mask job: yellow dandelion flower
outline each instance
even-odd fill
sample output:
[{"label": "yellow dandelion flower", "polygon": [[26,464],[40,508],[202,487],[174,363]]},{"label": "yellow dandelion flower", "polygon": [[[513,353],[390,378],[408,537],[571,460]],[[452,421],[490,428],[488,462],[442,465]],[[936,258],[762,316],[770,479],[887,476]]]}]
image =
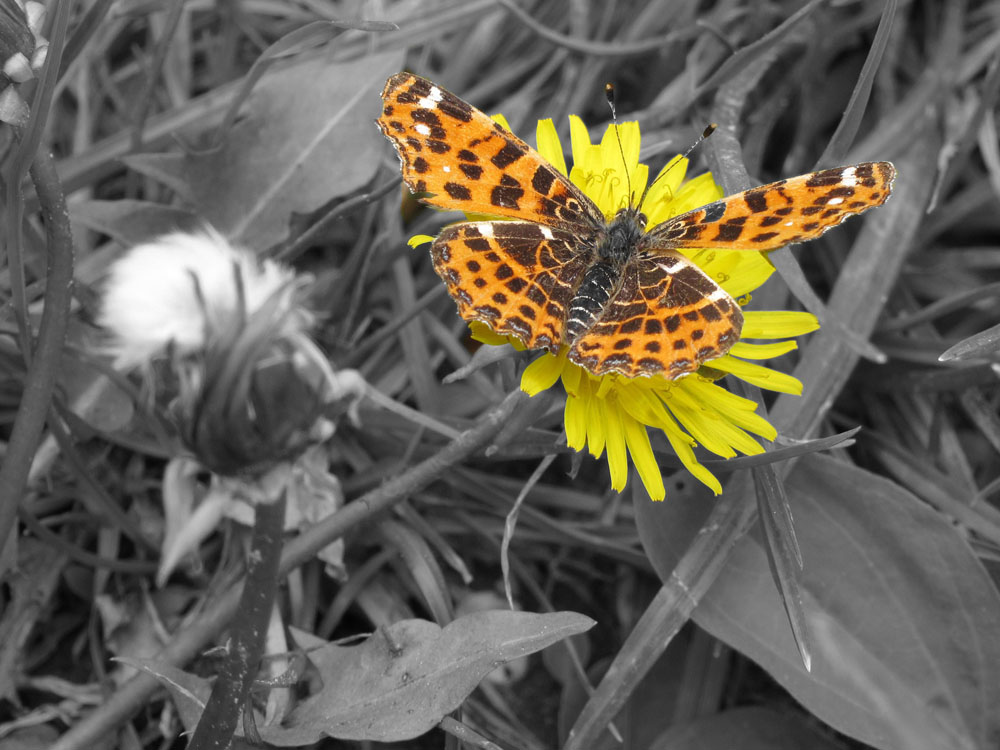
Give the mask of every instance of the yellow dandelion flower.
[{"label": "yellow dandelion flower", "polygon": [[[566,393],[564,420],[568,445],[578,451],[588,449],[596,459],[606,455],[612,487],[620,492],[626,484],[630,457],[651,499],[662,500],[665,494],[661,471],[649,439],[648,428],[660,429],[686,469],[718,495],[722,488],[717,478],[699,462],[694,450],[697,445],[722,458],[763,453],[763,448],[753,436],[775,439],[776,429],[756,412],[756,404],[719,386],[715,380],[727,373],[766,390],[798,394],[803,386],[796,378],[753,362],[781,355],[797,348],[792,338],[816,330],[820,325],[814,315],[801,312],[745,311],[741,338],[725,355],[710,361],[710,368],[673,380],[660,376],[629,378],[616,374],[596,376],[568,360],[565,347],[559,354],[544,353],[529,364],[522,375],[521,389],[533,396],[561,381]],[[598,206],[608,221],[644,193],[649,179],[648,166],[639,162],[640,134],[638,123],[628,122],[609,127],[599,143],[592,143],[582,119],[571,115],[570,126],[573,166],[567,176]],[[677,156],[667,164],[652,183],[642,205],[647,231],[668,219],[720,199],[723,193],[709,172],[686,181],[687,159]],[[745,303],[749,294],[767,280],[774,269],[762,253],[712,248],[676,250],[698,266],[737,302]],[[565,157],[552,120],[541,120],[536,131],[537,151],[563,174],[567,174]],[[524,349],[515,339],[495,334],[484,323],[472,322],[473,338],[487,344],[509,344]],[[432,240],[429,236],[411,238],[412,247]],[[745,339],[772,340],[767,343],[750,343]]]}]

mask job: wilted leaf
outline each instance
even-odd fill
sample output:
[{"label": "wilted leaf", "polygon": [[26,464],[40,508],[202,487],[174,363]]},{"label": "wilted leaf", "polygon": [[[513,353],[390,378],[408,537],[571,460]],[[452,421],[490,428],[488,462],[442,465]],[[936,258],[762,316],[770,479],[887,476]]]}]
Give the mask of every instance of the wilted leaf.
[{"label": "wilted leaf", "polygon": [[445,715],[457,708],[491,670],[511,660],[530,654],[571,635],[585,631],[594,624],[590,618],[571,612],[541,614],[507,611],[474,612],[443,627],[424,620],[405,620],[379,630],[360,646],[344,647],[332,644],[310,655],[324,681],[324,688],[295,709],[282,727],[265,727],[260,731],[265,741],[280,746],[308,745],[327,735],[342,739],[400,741],[419,736],[434,727]]},{"label": "wilted leaf", "polygon": [[373,123],[380,106],[380,93],[386,78],[402,66],[402,52],[382,53],[347,62],[330,62],[330,53],[313,57],[281,69],[270,69],[258,82],[243,109],[242,117],[229,131],[220,148],[186,156],[186,174],[196,209],[227,237],[256,249],[266,248],[286,238],[291,214],[313,212],[333,199],[353,192],[372,180],[387,144]]},{"label": "wilted leaf", "polygon": [[43,616],[58,583],[66,560],[59,551],[50,546],[26,536],[16,547],[17,563],[10,571],[3,571],[1,577],[4,593],[4,607],[0,609],[0,699],[17,703],[17,686],[26,654],[26,647],[39,620]]},{"label": "wilted leaf", "polygon": [[70,409],[91,427],[98,430],[110,433],[123,429],[130,423],[134,414],[134,403],[130,394],[126,392],[105,373],[83,358],[66,353],[63,357],[63,366],[59,373],[59,386]]},{"label": "wilted leaf", "polygon": [[59,733],[54,726],[46,724],[29,726],[14,730],[3,737],[2,744],[3,750],[49,750],[58,738]]},{"label": "wilted leaf", "polygon": [[[786,484],[805,564],[802,578],[803,606],[818,634],[812,674],[803,669],[757,533],[749,535],[738,544],[722,574],[694,613],[696,623],[761,664],[809,710],[840,731],[880,748],[913,750],[997,747],[1000,743],[1000,716],[994,708],[1000,701],[1000,596],[964,539],[948,521],[895,484],[849,464],[816,454],[801,459]],[[690,539],[690,532],[710,510],[705,504],[679,502],[639,504],[637,521],[645,548],[661,577],[669,575]]]},{"label": "wilted leaf", "polygon": [[187,672],[171,665],[148,659],[141,659],[125,657],[116,657],[117,661],[147,673],[159,680],[171,695],[186,730],[191,731],[197,726],[211,692],[211,684],[209,680]]}]

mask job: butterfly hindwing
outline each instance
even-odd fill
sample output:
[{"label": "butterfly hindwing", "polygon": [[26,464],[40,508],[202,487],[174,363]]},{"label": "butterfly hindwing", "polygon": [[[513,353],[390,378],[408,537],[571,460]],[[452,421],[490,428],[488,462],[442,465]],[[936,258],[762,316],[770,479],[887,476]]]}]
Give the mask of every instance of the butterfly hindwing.
[{"label": "butterfly hindwing", "polygon": [[699,268],[678,253],[666,252],[638,256],[626,266],[621,286],[591,329],[574,343],[568,358],[596,375],[614,372],[630,377],[660,374],[672,378],[694,371],[705,361],[721,356],[738,340],[743,321],[742,313],[734,300]]},{"label": "butterfly hindwing", "polygon": [[579,281],[592,259],[576,249],[574,235],[529,222],[499,221],[485,221],[455,224],[445,227],[432,245],[431,252],[434,268],[445,282],[464,319],[484,322],[498,334],[514,336],[529,348],[542,348],[556,352],[562,342],[563,325],[569,305]]}]

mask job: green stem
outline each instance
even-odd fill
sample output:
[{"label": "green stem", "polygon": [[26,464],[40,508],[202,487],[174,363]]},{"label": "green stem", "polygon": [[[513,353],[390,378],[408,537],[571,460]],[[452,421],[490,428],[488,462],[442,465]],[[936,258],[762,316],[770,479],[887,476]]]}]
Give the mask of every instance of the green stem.
[{"label": "green stem", "polygon": [[29,171],[42,208],[47,237],[47,272],[44,305],[37,339],[24,382],[24,389],[0,472],[0,549],[4,545],[10,534],[30,468],[48,412],[67,330],[73,274],[73,244],[65,198],[51,155],[42,149],[36,156]]}]

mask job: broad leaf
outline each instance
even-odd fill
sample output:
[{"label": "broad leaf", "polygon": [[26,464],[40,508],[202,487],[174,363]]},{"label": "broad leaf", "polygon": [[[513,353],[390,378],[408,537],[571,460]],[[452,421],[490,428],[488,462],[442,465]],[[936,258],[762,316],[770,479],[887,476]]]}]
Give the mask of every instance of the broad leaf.
[{"label": "broad leaf", "polygon": [[[803,457],[787,480],[787,490],[805,563],[802,578],[803,605],[816,632],[817,649],[811,675],[803,669],[757,533],[748,535],[735,549],[723,573],[695,611],[695,622],[760,663],[814,714],[842,732],[884,749],[993,748],[1000,746],[1000,671],[1000,598],[989,577],[959,532],[946,520],[897,485],[847,463],[817,454]],[[661,578],[669,575],[708,508],[689,502],[638,505],[638,524],[645,547]]]},{"label": "broad leaf", "polygon": [[382,53],[347,62],[332,62],[329,56],[337,50],[332,44],[329,51],[283,68],[268,70],[253,90],[238,120],[217,149],[187,155],[185,171],[196,210],[229,238],[257,250],[267,248],[286,238],[292,213],[311,213],[334,199],[356,191],[372,179],[381,160],[391,151],[373,123],[380,109],[379,94],[387,77],[402,66],[402,52]]},{"label": "broad leaf", "polygon": [[595,623],[585,616],[569,612],[538,614],[501,610],[470,614],[441,627],[425,620],[408,620],[380,629],[360,646],[346,647],[331,644],[310,654],[323,680],[325,686],[295,709],[282,727],[263,727],[260,734],[267,742],[280,746],[310,745],[326,735],[338,738],[387,742],[410,739],[429,731],[447,714],[457,708],[488,673],[504,663],[542,649],[562,639],[588,629]]}]

